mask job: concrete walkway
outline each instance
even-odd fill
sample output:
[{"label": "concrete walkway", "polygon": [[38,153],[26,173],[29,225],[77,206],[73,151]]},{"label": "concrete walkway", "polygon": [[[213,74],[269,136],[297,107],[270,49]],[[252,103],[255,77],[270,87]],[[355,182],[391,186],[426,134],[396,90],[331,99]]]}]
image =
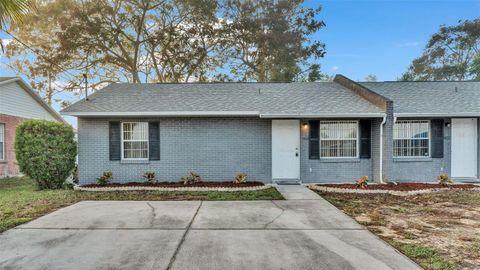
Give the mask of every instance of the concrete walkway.
[{"label": "concrete walkway", "polygon": [[321,200],[322,198],[317,194],[305,186],[301,185],[280,185],[276,186],[277,189],[282,195],[286,200]]},{"label": "concrete walkway", "polygon": [[150,202],[86,201],[67,207],[6,232],[0,235],[0,269],[176,269],[203,269],[207,270],[226,269],[420,269],[418,266],[320,197],[313,197],[306,188],[280,188],[284,195],[293,200],[277,201],[180,201]]}]

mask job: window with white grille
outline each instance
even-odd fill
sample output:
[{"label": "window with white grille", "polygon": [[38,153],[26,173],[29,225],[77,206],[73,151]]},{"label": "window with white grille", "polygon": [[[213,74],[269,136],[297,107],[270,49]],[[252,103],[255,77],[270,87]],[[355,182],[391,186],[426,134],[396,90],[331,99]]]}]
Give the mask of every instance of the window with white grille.
[{"label": "window with white grille", "polygon": [[122,159],[148,159],[148,122],[126,122],[122,124]]},{"label": "window with white grille", "polygon": [[426,120],[398,120],[394,125],[394,157],[428,157],[430,154],[430,121]]},{"label": "window with white grille", "polygon": [[1,123],[0,124],[0,160],[4,160],[5,158],[5,125]]},{"label": "window with white grille", "polygon": [[335,157],[358,157],[358,121],[320,121],[320,157],[326,158]]}]

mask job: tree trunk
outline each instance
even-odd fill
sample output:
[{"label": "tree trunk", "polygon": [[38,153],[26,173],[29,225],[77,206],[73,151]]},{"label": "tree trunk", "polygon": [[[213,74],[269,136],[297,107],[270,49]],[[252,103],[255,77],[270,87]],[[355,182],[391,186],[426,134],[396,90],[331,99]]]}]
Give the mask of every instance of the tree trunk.
[{"label": "tree trunk", "polygon": [[48,74],[48,86],[46,96],[47,101],[48,105],[52,105],[52,98],[53,94],[52,83],[52,78],[49,72]]}]

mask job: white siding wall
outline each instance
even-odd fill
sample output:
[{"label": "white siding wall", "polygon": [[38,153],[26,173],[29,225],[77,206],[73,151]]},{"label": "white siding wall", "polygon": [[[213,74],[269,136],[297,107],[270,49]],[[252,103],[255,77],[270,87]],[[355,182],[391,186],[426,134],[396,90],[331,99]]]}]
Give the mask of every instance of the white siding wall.
[{"label": "white siding wall", "polygon": [[0,86],[0,114],[4,114],[22,117],[27,118],[40,119],[44,119],[54,121],[58,121],[28,93],[16,82],[12,82]]}]

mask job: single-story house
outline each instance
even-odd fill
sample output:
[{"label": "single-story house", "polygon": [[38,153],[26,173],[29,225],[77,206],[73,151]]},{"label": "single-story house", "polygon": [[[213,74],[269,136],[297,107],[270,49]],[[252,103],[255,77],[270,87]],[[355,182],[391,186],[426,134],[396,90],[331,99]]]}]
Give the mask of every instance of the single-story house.
[{"label": "single-story house", "polygon": [[479,152],[480,82],[372,82],[358,83],[338,74],[332,82],[268,83],[188,83],[138,84],[122,83],[112,84],[63,110],[63,114],[78,117],[79,180],[81,184],[93,183],[105,171],[112,171],[115,182],[141,181],[144,171],[154,171],[160,180],[177,180],[190,171],[197,171],[206,181],[232,180],[237,173],[245,172],[250,180],[258,180],[268,183],[280,180],[296,180],[305,183],[332,182],[352,182],[363,174],[378,182],[386,180],[407,181],[435,181],[438,175],[446,173],[455,179],[477,181],[479,177]]},{"label": "single-story house", "polygon": [[0,178],[8,176],[15,176],[20,174],[19,168],[15,158],[14,143],[16,126],[26,119],[42,119],[66,123],[65,120],[52,108],[24,81],[18,77],[0,77]]}]

